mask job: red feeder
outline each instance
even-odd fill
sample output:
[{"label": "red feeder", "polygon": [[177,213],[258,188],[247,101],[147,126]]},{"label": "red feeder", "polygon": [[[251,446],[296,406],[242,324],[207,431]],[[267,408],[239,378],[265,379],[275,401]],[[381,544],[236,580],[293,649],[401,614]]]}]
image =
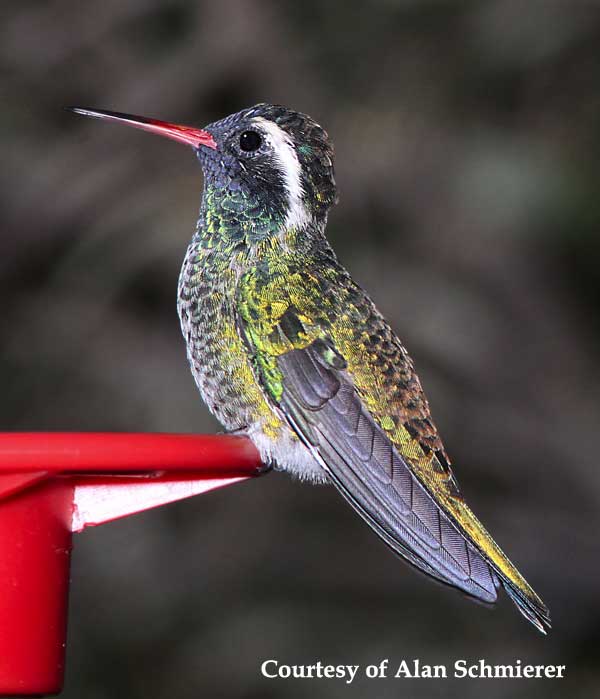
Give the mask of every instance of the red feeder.
[{"label": "red feeder", "polygon": [[0,696],[27,696],[59,693],[63,685],[70,556],[73,532],[171,502],[235,483],[261,473],[260,456],[250,440],[243,437],[152,434],[75,433],[0,433]]}]

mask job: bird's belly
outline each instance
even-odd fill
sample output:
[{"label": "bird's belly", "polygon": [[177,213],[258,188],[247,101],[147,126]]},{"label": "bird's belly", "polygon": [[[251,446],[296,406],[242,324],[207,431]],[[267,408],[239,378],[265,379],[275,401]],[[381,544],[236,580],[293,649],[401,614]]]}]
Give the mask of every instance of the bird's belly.
[{"label": "bird's belly", "polygon": [[326,481],[326,474],[312,454],[267,400],[255,376],[247,348],[238,334],[233,309],[224,294],[217,291],[193,301],[180,296],[179,309],[182,330],[187,346],[187,354],[193,376],[203,399],[209,409],[227,430],[244,430],[256,445],[264,462],[291,473],[304,480],[320,482]]},{"label": "bird's belly", "polygon": [[283,425],[277,438],[273,439],[259,427],[249,430],[248,435],[260,452],[263,462],[273,465],[276,469],[285,471],[295,476],[301,480],[316,483],[328,482],[328,477],[326,471],[314,455],[287,425]]},{"label": "bird's belly", "polygon": [[274,412],[268,403],[254,375],[247,349],[238,334],[232,308],[223,294],[216,291],[195,301],[180,299],[179,310],[182,330],[187,346],[187,354],[193,376],[203,398],[208,407],[227,430],[234,430],[261,424],[275,437],[281,426],[281,420]]}]

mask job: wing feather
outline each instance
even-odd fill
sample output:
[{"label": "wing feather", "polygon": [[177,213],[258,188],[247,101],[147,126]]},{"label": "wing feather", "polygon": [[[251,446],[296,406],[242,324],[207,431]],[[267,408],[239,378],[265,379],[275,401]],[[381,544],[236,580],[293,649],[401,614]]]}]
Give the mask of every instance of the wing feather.
[{"label": "wing feather", "polygon": [[[424,572],[440,581],[459,588],[468,594],[486,602],[495,602],[497,579],[476,549],[464,539],[418,481],[390,441],[363,406],[348,377],[335,376],[336,370],[326,366],[317,348],[311,346],[305,349],[291,351],[279,357],[278,364],[285,380],[282,406],[297,430],[319,455],[334,484],[353,507],[377,532],[394,551]],[[306,383],[313,385],[314,393],[307,393]],[[320,397],[318,402],[313,399],[318,393]]]},{"label": "wing feather", "polygon": [[[342,495],[396,553],[428,575],[484,602],[494,602],[501,583],[524,616],[543,632],[550,627],[549,611],[463,501],[440,439],[429,416],[428,405],[407,353],[370,300],[334,260],[317,264],[319,275],[298,269],[283,275],[272,275],[258,269],[243,276],[238,289],[238,319],[241,335],[248,345],[266,395],[323,467]],[[326,284],[336,284],[336,303],[332,302]]]}]

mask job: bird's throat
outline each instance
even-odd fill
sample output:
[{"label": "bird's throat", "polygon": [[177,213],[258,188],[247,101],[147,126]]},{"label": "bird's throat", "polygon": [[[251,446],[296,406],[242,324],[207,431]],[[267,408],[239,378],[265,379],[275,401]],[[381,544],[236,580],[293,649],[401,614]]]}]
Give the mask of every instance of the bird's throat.
[{"label": "bird's throat", "polygon": [[286,199],[274,200],[266,204],[250,196],[239,189],[225,189],[207,185],[204,190],[197,228],[193,243],[197,247],[210,252],[223,259],[243,256],[255,259],[262,249],[279,247],[288,252],[306,253],[315,247],[325,244],[324,231],[326,219],[320,220],[311,218],[301,222],[291,222]]},{"label": "bird's throat", "polygon": [[283,202],[274,201],[267,204],[247,194],[241,189],[219,188],[208,185],[204,190],[197,231],[198,240],[209,248],[228,249],[239,248],[243,246],[250,248],[265,239],[278,233],[284,225],[286,213]]}]

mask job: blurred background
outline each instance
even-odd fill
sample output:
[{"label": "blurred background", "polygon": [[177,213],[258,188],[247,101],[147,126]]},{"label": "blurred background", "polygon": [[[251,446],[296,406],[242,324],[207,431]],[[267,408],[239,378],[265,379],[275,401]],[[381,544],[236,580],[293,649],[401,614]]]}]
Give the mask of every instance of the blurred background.
[{"label": "blurred background", "polygon": [[[174,302],[179,268],[195,223],[201,188],[201,172],[190,150],[145,134],[76,117],[61,110],[67,104],[101,107],[200,126],[259,101],[283,103],[313,115],[335,141],[340,203],[330,216],[329,235],[343,262],[370,292],[412,353],[466,498],[552,610],[554,629],[546,639],[537,634],[505,599],[491,612],[425,580],[396,559],[330,488],[305,486],[279,473],[99,528],[76,537],[65,699],[240,697],[377,696],[446,697],[590,697],[599,693],[600,604],[598,600],[600,472],[598,468],[600,309],[600,7],[597,3],[539,0],[316,2],[106,0],[102,2],[5,0],[0,7],[0,276],[3,330],[0,349],[1,429],[214,432],[220,428],[203,407],[188,369]],[[416,658],[431,664],[456,660],[567,664],[565,680],[481,680],[269,681],[259,675],[262,660],[364,664]]]}]

